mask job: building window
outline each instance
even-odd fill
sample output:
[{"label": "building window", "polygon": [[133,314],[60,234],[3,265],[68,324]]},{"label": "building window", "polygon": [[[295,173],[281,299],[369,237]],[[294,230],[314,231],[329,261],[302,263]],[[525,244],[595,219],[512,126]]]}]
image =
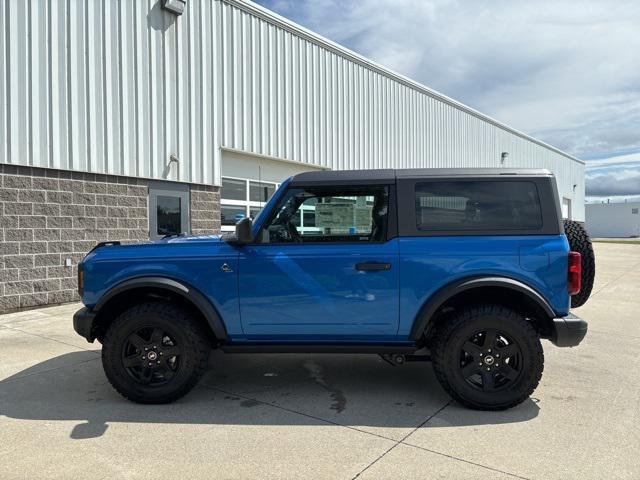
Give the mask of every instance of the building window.
[{"label": "building window", "polygon": [[149,218],[150,238],[155,239],[163,238],[168,235],[178,235],[184,233],[189,233],[190,229],[189,214],[189,189],[187,185],[168,183],[170,182],[151,182],[149,186]]},{"label": "building window", "polygon": [[222,177],[221,200],[221,231],[231,231],[235,229],[235,224],[240,220],[248,216],[255,218],[265,204],[276,191],[278,184],[273,182],[267,182],[254,179],[249,179]]},{"label": "building window", "polygon": [[157,195],[157,233],[165,235],[168,234],[176,234],[181,233],[181,212],[182,208],[181,203],[181,198],[171,196]]},{"label": "building window", "polygon": [[250,182],[250,201],[259,202],[266,202],[274,193],[276,188],[275,184],[261,182]]},{"label": "building window", "polygon": [[638,214],[639,210],[638,208],[632,208],[632,214]]},{"label": "building window", "polygon": [[229,200],[245,201],[247,196],[247,187],[246,180],[234,179],[226,178],[222,178],[222,188],[221,190],[222,198]]},{"label": "building window", "polygon": [[234,226],[238,221],[243,219],[246,215],[246,207],[242,206],[226,205],[221,205],[221,226]]}]

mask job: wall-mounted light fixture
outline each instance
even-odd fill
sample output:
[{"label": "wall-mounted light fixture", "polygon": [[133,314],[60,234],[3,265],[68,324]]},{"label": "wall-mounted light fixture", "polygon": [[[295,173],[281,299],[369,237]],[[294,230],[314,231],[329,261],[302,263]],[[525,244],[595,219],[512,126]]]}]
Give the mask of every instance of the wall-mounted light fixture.
[{"label": "wall-mounted light fixture", "polygon": [[169,157],[168,162],[165,166],[164,170],[162,175],[164,179],[169,179],[172,169],[172,165],[175,164],[175,179],[178,180],[180,179],[180,162],[178,157],[175,153],[171,153]]},{"label": "wall-mounted light fixture", "polygon": [[184,11],[186,4],[186,0],[161,0],[162,8],[176,15],[182,15]]},{"label": "wall-mounted light fixture", "polygon": [[505,164],[506,161],[509,155],[509,153],[507,152],[502,152],[501,155],[501,164]]}]

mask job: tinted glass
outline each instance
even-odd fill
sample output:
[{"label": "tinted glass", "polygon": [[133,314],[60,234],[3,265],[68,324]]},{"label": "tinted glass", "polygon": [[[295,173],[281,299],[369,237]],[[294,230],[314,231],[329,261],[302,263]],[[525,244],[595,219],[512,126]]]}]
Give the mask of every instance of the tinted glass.
[{"label": "tinted glass", "polygon": [[181,226],[181,200],[179,197],[167,196],[163,196],[157,195],[157,234],[161,235],[178,234],[182,233]]},{"label": "tinted glass", "polygon": [[250,201],[260,202],[264,202],[268,201],[275,192],[276,189],[275,184],[266,183],[250,182]]},{"label": "tinted glass", "polygon": [[315,215],[315,211],[314,211],[308,210],[310,211],[303,211],[303,222],[305,227],[316,227]]},{"label": "tinted glass", "polygon": [[386,187],[345,187],[329,189],[291,189],[275,210],[277,214],[266,227],[267,234],[265,240],[271,243],[340,242],[361,242],[384,241],[386,237],[388,204],[388,193]]},{"label": "tinted glass", "polygon": [[231,200],[239,200],[246,201],[247,197],[246,186],[246,181],[242,180],[238,180],[226,178],[222,178],[221,198]]},{"label": "tinted glass", "polygon": [[239,221],[243,219],[246,215],[246,208],[243,206],[235,206],[221,205],[221,224],[228,226],[233,226]]},{"label": "tinted glass", "polygon": [[257,207],[250,207],[250,218],[255,219],[261,211],[261,208]]},{"label": "tinted glass", "polygon": [[416,184],[415,199],[417,228],[421,230],[436,231],[467,231],[538,230],[542,228],[542,217],[540,199],[534,182],[502,181],[458,181],[456,182],[424,182]]}]

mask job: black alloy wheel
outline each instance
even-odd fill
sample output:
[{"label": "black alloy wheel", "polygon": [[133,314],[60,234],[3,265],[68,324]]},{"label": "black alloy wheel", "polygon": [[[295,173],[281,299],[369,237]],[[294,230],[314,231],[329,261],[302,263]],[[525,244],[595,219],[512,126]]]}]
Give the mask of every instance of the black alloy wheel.
[{"label": "black alloy wheel", "polygon": [[434,372],[441,385],[456,401],[468,407],[481,410],[503,410],[517,405],[527,399],[539,384],[544,366],[544,356],[539,336],[534,323],[515,311],[503,306],[487,304],[462,306],[440,320],[435,334],[430,342]]},{"label": "black alloy wheel", "polygon": [[175,377],[181,367],[181,357],[183,353],[183,347],[163,329],[149,326],[137,329],[129,335],[122,349],[122,362],[129,375],[137,382],[143,385],[156,386],[163,385]]},{"label": "black alloy wheel", "polygon": [[522,371],[522,351],[516,342],[505,333],[494,329],[487,329],[476,333],[463,344],[460,353],[460,365],[461,373],[467,382],[475,388],[485,392],[497,391],[508,387],[510,383],[517,380]]},{"label": "black alloy wheel", "polygon": [[200,322],[189,311],[171,303],[154,301],[133,306],[121,313],[110,325],[103,338],[102,358],[104,370],[109,381],[120,394],[135,402],[152,404],[167,403],[182,397],[194,387],[205,372],[211,348],[210,338]]}]

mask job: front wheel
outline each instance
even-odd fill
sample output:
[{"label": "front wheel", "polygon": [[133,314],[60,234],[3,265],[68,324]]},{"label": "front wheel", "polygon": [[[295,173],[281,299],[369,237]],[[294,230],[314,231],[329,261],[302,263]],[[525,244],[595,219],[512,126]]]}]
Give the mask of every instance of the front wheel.
[{"label": "front wheel", "polygon": [[206,336],[202,329],[189,313],[174,305],[156,302],[137,305],[125,311],[110,325],[103,339],[102,358],[103,366],[108,380],[117,391],[126,398],[139,403],[154,404],[167,403],[182,397],[194,387],[205,371],[210,351]]},{"label": "front wheel", "polygon": [[433,365],[436,376],[443,387],[455,400],[468,407],[481,410],[503,410],[513,407],[528,398],[538,385],[543,372],[544,356],[538,333],[528,321],[515,312],[502,306],[488,305],[466,307],[447,318],[437,331],[432,346]]}]

